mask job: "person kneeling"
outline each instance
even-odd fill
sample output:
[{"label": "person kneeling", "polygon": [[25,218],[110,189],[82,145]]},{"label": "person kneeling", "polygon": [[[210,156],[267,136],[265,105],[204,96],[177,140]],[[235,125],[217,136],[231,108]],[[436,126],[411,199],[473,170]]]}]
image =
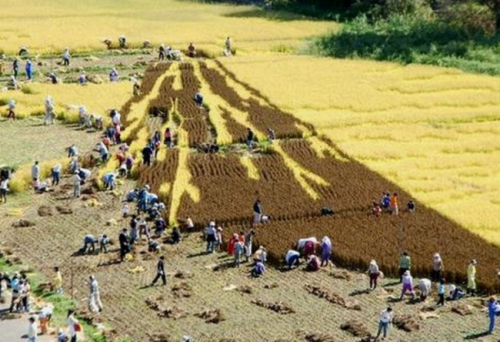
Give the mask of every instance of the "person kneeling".
[{"label": "person kneeling", "polygon": [[321,264],[319,259],[315,254],[311,254],[313,255],[310,255],[307,261],[307,267],[306,267],[308,271],[318,271],[320,268],[320,264]]},{"label": "person kneeling", "polygon": [[257,278],[261,276],[265,272],[265,268],[264,264],[260,261],[257,261],[252,269],[251,274],[252,276]]}]

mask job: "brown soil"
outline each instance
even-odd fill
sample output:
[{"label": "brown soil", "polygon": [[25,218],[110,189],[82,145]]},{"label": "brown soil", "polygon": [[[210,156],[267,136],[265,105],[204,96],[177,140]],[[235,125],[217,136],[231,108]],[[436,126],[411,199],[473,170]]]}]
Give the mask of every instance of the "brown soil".
[{"label": "brown soil", "polygon": [[341,329],[344,330],[357,337],[365,337],[370,335],[370,333],[368,329],[364,323],[359,320],[349,320],[340,326]]},{"label": "brown soil", "polygon": [[404,314],[402,315],[395,315],[393,321],[394,326],[395,326],[399,329],[409,332],[412,332],[420,329],[420,324],[416,318],[411,315]]}]

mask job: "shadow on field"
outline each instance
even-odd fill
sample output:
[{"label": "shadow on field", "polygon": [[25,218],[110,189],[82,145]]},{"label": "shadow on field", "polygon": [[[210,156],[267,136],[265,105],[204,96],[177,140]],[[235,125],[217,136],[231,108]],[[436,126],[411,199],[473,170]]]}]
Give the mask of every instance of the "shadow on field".
[{"label": "shadow on field", "polygon": [[465,340],[472,340],[487,336],[489,335],[488,331],[484,331],[484,332],[470,334],[465,336],[464,339]]},{"label": "shadow on field", "polygon": [[230,13],[223,16],[233,18],[257,18],[283,22],[292,21],[305,20],[312,21],[316,21],[320,19],[318,19],[309,17],[284,11],[276,11],[261,9],[252,9]]}]

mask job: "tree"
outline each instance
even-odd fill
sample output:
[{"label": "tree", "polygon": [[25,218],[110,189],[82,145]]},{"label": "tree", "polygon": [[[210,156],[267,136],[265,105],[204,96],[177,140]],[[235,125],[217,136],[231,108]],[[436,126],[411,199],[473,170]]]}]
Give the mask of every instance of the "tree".
[{"label": "tree", "polygon": [[488,7],[494,16],[495,20],[495,23],[496,33],[500,33],[500,0],[479,0],[480,3]]}]

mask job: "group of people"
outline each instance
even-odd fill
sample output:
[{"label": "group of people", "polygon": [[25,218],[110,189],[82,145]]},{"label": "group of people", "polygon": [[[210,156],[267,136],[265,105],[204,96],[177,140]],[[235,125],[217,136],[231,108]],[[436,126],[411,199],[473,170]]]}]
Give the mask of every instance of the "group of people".
[{"label": "group of people", "polygon": [[[391,195],[389,191],[387,191],[382,194],[381,202],[373,201],[372,206],[372,214],[377,217],[384,213],[388,213],[392,215],[399,215],[398,193],[396,191]],[[412,213],[416,211],[416,206],[413,200],[409,200],[406,207],[408,213]]]}]

